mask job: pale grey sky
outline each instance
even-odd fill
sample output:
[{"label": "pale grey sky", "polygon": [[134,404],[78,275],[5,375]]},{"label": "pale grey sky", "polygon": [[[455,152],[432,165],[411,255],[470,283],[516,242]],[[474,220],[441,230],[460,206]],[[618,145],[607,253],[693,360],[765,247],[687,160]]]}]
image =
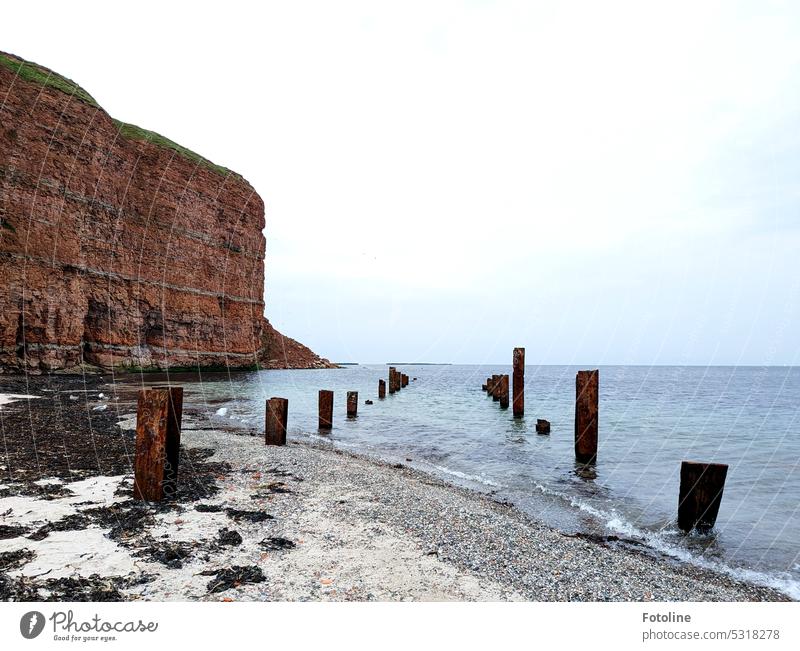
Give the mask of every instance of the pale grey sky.
[{"label": "pale grey sky", "polygon": [[792,3],[347,2],[219,3],[73,3],[33,1],[3,8],[0,48],[57,70],[84,86],[112,116],[152,129],[246,176],[265,200],[267,213],[267,314],[278,328],[337,361],[508,362],[513,345],[526,345],[528,363],[797,364],[800,327],[800,130],[800,8]]}]

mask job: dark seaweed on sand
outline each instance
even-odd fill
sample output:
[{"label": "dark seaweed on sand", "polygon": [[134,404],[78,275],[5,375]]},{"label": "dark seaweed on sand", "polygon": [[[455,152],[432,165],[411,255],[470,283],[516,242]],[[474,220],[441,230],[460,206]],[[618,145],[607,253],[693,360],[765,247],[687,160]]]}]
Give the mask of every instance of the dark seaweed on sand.
[{"label": "dark seaweed on sand", "polygon": [[191,543],[183,542],[156,541],[148,537],[146,546],[139,550],[133,555],[150,561],[160,563],[171,569],[179,569],[183,567],[183,563],[191,558],[194,552],[194,547]]},{"label": "dark seaweed on sand", "polygon": [[256,566],[231,566],[233,567],[217,570],[213,570],[202,572],[201,575],[212,576],[216,577],[207,583],[207,589],[209,593],[218,593],[245,584],[252,584],[264,582],[266,578],[260,568]]},{"label": "dark seaweed on sand", "polygon": [[298,482],[304,481],[303,478],[299,477],[295,475],[291,472],[278,467],[272,467],[274,468],[267,469],[266,473],[274,475],[278,477],[285,478],[290,478]]},{"label": "dark seaweed on sand", "polygon": [[22,549],[18,550],[10,551],[0,553],[0,571],[5,572],[19,568],[34,558],[35,554],[33,551],[26,549]]},{"label": "dark seaweed on sand", "polygon": [[212,513],[216,512],[220,512],[224,509],[221,505],[209,504],[202,503],[195,505],[195,511],[202,512],[207,512]]},{"label": "dark seaweed on sand", "polygon": [[0,540],[9,539],[21,536],[26,532],[26,529],[20,526],[12,525],[0,525]]},{"label": "dark seaweed on sand", "polygon": [[224,528],[219,530],[218,540],[218,544],[224,546],[239,546],[242,542],[242,537],[237,531]]},{"label": "dark seaweed on sand", "polygon": [[135,579],[117,576],[105,577],[94,574],[88,577],[69,577],[36,581],[24,577],[12,578],[0,573],[0,601],[96,602],[123,601],[125,597],[121,590],[130,586],[151,581],[153,577],[145,576]]},{"label": "dark seaweed on sand", "polygon": [[264,549],[271,551],[275,551],[295,548],[297,546],[294,542],[282,537],[271,537],[260,541],[259,545]]},{"label": "dark seaweed on sand", "polygon": [[269,519],[273,519],[273,516],[264,511],[256,510],[243,510],[232,508],[228,508],[226,511],[227,515],[236,522],[245,521],[256,523],[257,522],[262,522]]},{"label": "dark seaweed on sand", "polygon": [[[108,401],[108,409],[96,411],[89,407],[100,403],[99,392],[109,392],[106,380],[100,376],[29,375],[22,377],[3,377],[4,390],[14,393],[38,395],[34,402],[23,400],[4,406],[1,417],[5,441],[3,463],[6,467],[1,476],[4,481],[28,483],[38,495],[61,494],[64,488],[57,486],[36,486],[31,483],[44,477],[58,477],[69,481],[95,475],[117,475],[132,472],[131,462],[134,450],[134,432],[121,430],[116,424],[120,417],[113,400]],[[79,399],[71,400],[69,396],[74,394]]]},{"label": "dark seaweed on sand", "polygon": [[48,523],[44,525],[28,536],[28,539],[36,541],[42,540],[48,536],[53,531],[70,531],[86,529],[91,522],[90,518],[81,513],[66,516],[57,521]]}]

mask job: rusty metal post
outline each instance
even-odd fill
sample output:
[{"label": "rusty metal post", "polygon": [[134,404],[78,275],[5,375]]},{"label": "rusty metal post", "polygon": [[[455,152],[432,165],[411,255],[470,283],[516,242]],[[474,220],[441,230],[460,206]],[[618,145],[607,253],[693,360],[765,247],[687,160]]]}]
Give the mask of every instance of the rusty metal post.
[{"label": "rusty metal post", "polygon": [[286,445],[288,417],[288,399],[277,397],[272,397],[266,401],[265,436],[265,445]]},{"label": "rusty metal post", "polygon": [[409,380],[409,376],[405,374],[401,374],[401,382],[402,380],[401,386],[404,387],[408,386]]},{"label": "rusty metal post", "polygon": [[395,383],[396,385],[395,375],[396,371],[395,367],[389,367],[389,393],[391,394],[395,393],[396,389]]},{"label": "rusty metal post", "polygon": [[177,491],[179,457],[182,420],[183,388],[172,386],[156,386],[155,389],[168,389],[170,393],[170,399],[166,445],[166,460],[164,470],[164,494],[168,497]]},{"label": "rusty metal post", "polygon": [[506,374],[501,376],[500,383],[500,389],[499,393],[500,407],[504,409],[507,409],[509,405],[509,375]]},{"label": "rusty metal post", "polygon": [[378,398],[380,399],[384,399],[386,394],[386,383],[384,379],[379,379],[378,384]]},{"label": "rusty metal post", "polygon": [[683,461],[681,465],[678,513],[678,522],[679,528],[686,532],[696,529],[702,532],[706,532],[714,526],[720,506],[728,468],[726,464]]},{"label": "rusty metal post", "polygon": [[358,401],[358,391],[347,391],[347,417],[353,418],[357,416]]},{"label": "rusty metal post", "polygon": [[599,370],[591,370],[587,371],[579,371],[576,376],[575,430],[575,450],[576,460],[582,463],[587,464],[596,462],[598,439],[599,409]]},{"label": "rusty metal post", "polygon": [[319,390],[319,429],[331,429],[333,420],[333,410],[334,392],[330,390]]},{"label": "rusty metal post", "polygon": [[524,415],[524,377],[525,355],[525,348],[518,347],[513,349],[513,416],[518,419]]},{"label": "rusty metal post", "polygon": [[493,375],[492,390],[492,395],[493,401],[499,401],[500,395],[500,381],[501,375]]},{"label": "rusty metal post", "polygon": [[489,377],[486,379],[486,383],[484,386],[485,389],[488,394],[492,393],[491,392],[491,385],[492,379],[493,378]]},{"label": "rusty metal post", "polygon": [[134,498],[139,500],[159,501],[177,491],[177,484],[183,392],[182,387],[158,387],[140,390],[138,398],[135,457]]}]

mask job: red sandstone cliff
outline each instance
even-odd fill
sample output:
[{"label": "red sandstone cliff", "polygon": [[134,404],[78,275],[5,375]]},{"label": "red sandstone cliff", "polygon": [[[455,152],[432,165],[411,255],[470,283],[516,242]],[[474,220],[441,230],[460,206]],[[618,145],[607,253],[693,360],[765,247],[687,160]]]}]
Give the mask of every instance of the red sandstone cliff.
[{"label": "red sandstone cliff", "polygon": [[69,368],[85,363],[106,367],[177,367],[218,366],[323,367],[331,364],[304,347],[274,331],[264,317],[264,203],[247,181],[158,135],[113,120],[86,92],[71,81],[37,65],[0,53],[0,371],[45,371]]}]

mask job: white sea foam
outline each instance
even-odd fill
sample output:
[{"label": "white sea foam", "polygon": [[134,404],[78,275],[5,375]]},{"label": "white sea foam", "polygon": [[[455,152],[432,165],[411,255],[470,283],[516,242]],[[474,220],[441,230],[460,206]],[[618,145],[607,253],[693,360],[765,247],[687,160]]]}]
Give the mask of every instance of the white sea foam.
[{"label": "white sea foam", "polygon": [[606,511],[589,504],[578,498],[565,495],[537,483],[536,487],[541,493],[563,499],[573,507],[589,514],[599,521],[610,532],[644,543],[652,549],[677,560],[727,575],[734,579],[773,588],[796,600],[800,600],[800,582],[788,575],[781,575],[744,568],[733,567],[715,560],[710,560],[672,543],[664,537],[664,532],[654,532],[637,527],[614,510]]},{"label": "white sea foam", "polygon": [[494,487],[498,487],[501,485],[483,476],[474,475],[455,470],[442,466],[433,466],[439,471],[449,475],[457,477],[464,480],[475,482],[488,486]]},{"label": "white sea foam", "polygon": [[220,407],[215,413],[215,415],[220,416],[224,416],[227,414],[228,408],[226,407]]}]

